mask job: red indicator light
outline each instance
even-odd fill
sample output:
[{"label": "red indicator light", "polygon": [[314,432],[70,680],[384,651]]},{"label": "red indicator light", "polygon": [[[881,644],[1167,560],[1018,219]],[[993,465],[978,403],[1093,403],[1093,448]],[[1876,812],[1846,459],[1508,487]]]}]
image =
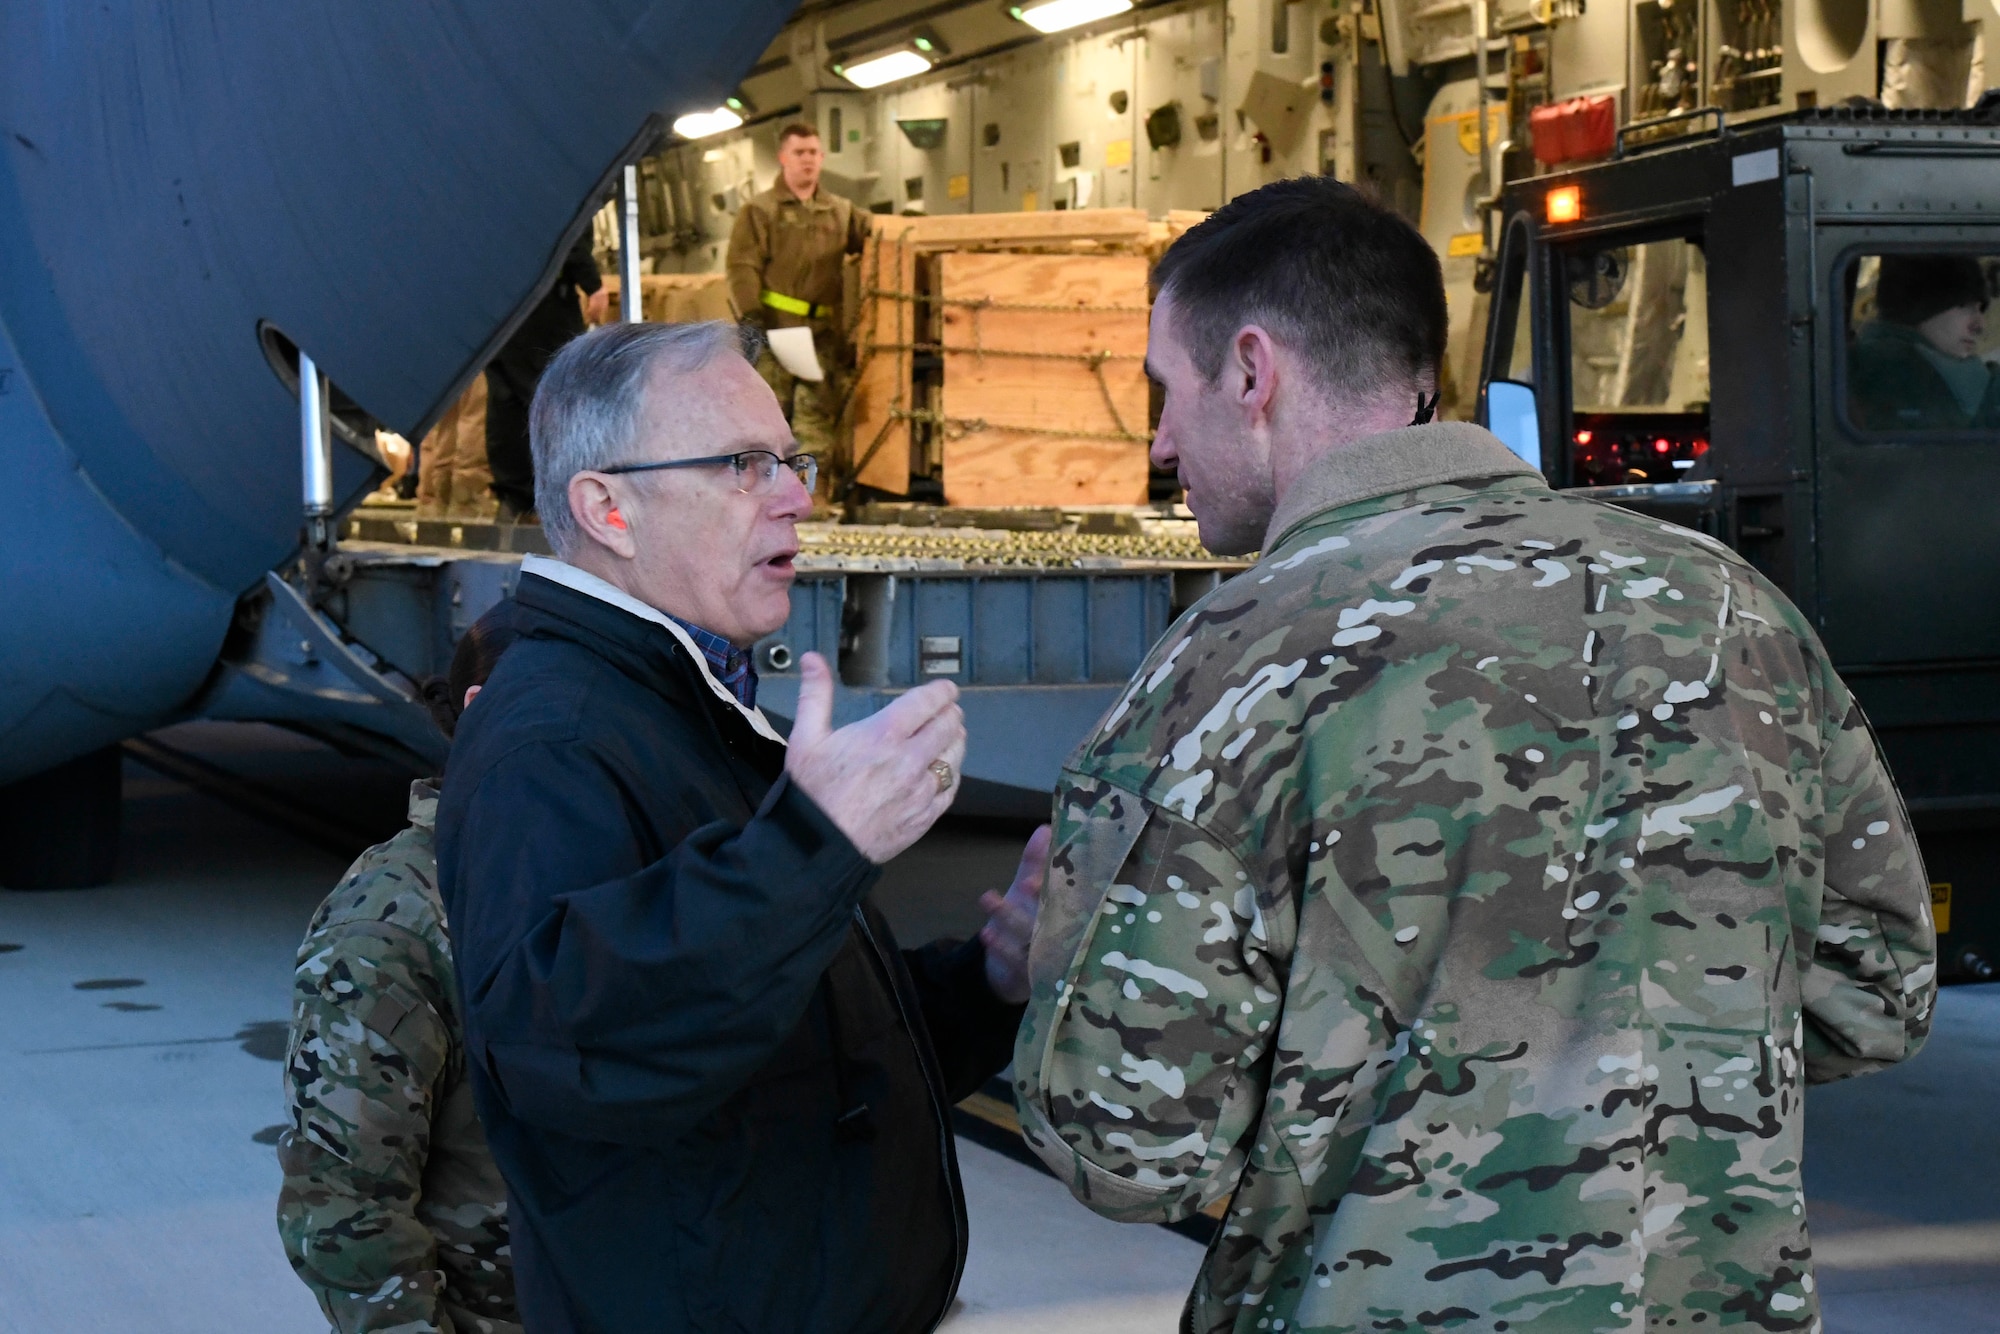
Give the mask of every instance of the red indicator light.
[{"label": "red indicator light", "polygon": [[1580,445],[1586,445],[1590,444],[1593,438],[1593,433],[1589,430],[1578,430],[1575,435],[1575,442]]},{"label": "red indicator light", "polygon": [[1663,454],[1669,452],[1670,448],[1670,443],[1664,438],[1655,440],[1654,445],[1655,452]]},{"label": "red indicator light", "polygon": [[1709,451],[1709,443],[1705,440],[1697,439],[1694,443],[1692,449],[1693,454],[1698,458],[1703,456]]}]

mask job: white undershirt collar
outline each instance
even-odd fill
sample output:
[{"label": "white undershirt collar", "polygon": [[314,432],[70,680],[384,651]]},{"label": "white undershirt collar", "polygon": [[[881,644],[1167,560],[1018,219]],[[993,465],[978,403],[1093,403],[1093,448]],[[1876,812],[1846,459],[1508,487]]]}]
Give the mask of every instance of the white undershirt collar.
[{"label": "white undershirt collar", "polygon": [[641,601],[607,581],[585,570],[555,558],[527,554],[522,558],[522,574],[532,574],[607,603],[633,615],[664,627],[679,641],[712,691],[739,712],[760,735],[781,745],[786,743],[758,708],[746,706],[713,675],[706,658],[683,627],[658,609]]}]

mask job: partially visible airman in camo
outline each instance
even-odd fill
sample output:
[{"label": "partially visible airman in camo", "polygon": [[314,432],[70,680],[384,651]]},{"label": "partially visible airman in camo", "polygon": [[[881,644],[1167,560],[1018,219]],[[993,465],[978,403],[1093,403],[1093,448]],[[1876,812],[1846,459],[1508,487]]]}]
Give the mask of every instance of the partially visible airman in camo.
[{"label": "partially visible airman in camo", "polygon": [[[408,829],[362,854],[314,916],[298,954],[284,1083],[290,1125],[278,1142],[284,1178],[277,1217],[286,1254],[339,1334],[519,1334],[507,1227],[505,1186],[487,1146],[466,1078],[463,1035],[451,944],[437,887],[433,827],[439,787],[423,780],[411,785]],[[466,632],[446,678],[426,687],[433,713],[448,733],[514,637],[505,603]]]}]

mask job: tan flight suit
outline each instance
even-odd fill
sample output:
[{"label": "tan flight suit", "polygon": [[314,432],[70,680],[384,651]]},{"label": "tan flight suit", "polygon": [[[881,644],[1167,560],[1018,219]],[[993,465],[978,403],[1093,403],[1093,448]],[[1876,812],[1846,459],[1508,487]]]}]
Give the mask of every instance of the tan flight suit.
[{"label": "tan flight suit", "polygon": [[419,457],[418,515],[425,517],[491,517],[496,510],[486,449],[487,378],[481,373],[422,441]]},{"label": "tan flight suit", "polygon": [[804,326],[812,329],[816,354],[826,377],[818,386],[801,380],[781,368],[767,350],[757,368],[771,386],[804,449],[824,456],[832,450],[847,378],[842,363],[841,326],[842,265],[845,255],[860,252],[870,231],[869,214],[821,186],[810,200],[800,201],[780,180],[773,187],[751,198],[738,213],[730,239],[727,268],[731,292],[737,308],[773,329]]}]

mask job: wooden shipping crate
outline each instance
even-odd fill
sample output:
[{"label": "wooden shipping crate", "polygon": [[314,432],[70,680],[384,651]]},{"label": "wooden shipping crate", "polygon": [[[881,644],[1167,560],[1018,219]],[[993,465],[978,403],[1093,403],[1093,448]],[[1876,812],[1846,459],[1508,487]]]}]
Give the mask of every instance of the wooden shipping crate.
[{"label": "wooden shipping crate", "polygon": [[[926,461],[913,458],[913,422],[942,437],[944,486],[952,504],[1017,505],[1144,503],[1147,397],[1141,364],[1146,328],[1146,260],[1152,230],[1140,209],[877,218],[869,245],[857,264],[852,335],[859,362],[846,417],[857,481],[891,493],[907,494],[910,476]],[[943,355],[942,385],[924,385],[915,373],[919,353]],[[980,302],[981,326],[950,322],[957,301]],[[1018,390],[1025,383],[1038,392],[1033,420],[1022,415]],[[1006,358],[1004,352],[1045,350],[1061,356]],[[1091,362],[1100,353],[1109,396]],[[1092,269],[1103,260],[1120,262],[1112,269]]]},{"label": "wooden shipping crate", "polygon": [[857,369],[843,421],[856,481],[895,494],[907,494],[912,471],[911,432],[913,349],[916,337],[916,247],[907,235],[918,218],[878,217],[857,268],[855,317],[849,333],[857,355]]},{"label": "wooden shipping crate", "polygon": [[[685,323],[719,320],[735,321],[739,318],[729,294],[726,275],[719,273],[700,274],[641,274],[641,313],[646,322]],[[611,296],[608,322],[616,322],[621,316],[621,277],[612,273],[602,279]]]},{"label": "wooden shipping crate", "polygon": [[947,504],[968,507],[1143,504],[1147,497],[1149,387],[1142,367],[1147,334],[1147,261],[1143,255],[1072,256],[998,253],[946,253],[938,263],[938,308],[944,366],[940,405],[943,433],[943,479]]}]

